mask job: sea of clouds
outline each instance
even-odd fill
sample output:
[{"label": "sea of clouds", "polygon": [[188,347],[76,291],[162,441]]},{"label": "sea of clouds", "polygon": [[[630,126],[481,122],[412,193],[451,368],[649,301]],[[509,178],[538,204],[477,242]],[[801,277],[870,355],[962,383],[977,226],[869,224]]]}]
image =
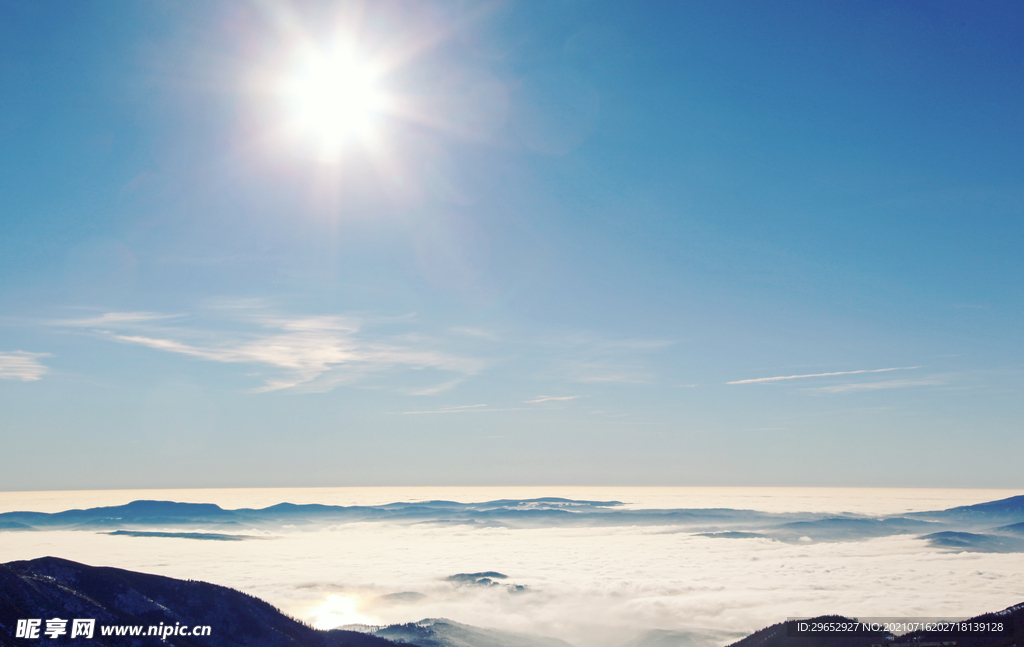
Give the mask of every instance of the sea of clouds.
[{"label": "sea of clouds", "polygon": [[[54,555],[93,565],[111,566],[226,585],[261,597],[288,613],[324,629],[352,623],[384,624],[442,617],[473,625],[558,637],[581,647],[625,645],[650,629],[681,633],[690,645],[722,645],[783,619],[831,613],[864,617],[966,617],[1024,602],[1024,553],[946,552],[908,534],[857,541],[786,543],[764,538],[735,539],[698,536],[693,529],[669,526],[559,527],[515,528],[435,522],[409,524],[370,522],[347,523],[314,530],[286,526],[273,531],[243,531],[253,540],[229,542],[169,538],[116,536],[90,531],[4,532],[0,562]],[[594,488],[492,489],[337,489],[325,490],[128,492],[86,493],[7,493],[0,497],[0,511],[32,509],[49,511],[118,504],[141,498],[219,503],[223,507],[257,507],[283,501],[345,504],[434,499],[476,501],[546,495],[595,500],[619,499],[634,508],[723,507],[781,512],[806,511],[889,515],[918,510],[932,510],[1008,497],[1019,492],[964,490],[844,490],[725,488]],[[447,581],[449,575],[488,571],[509,576],[489,587]]]}]

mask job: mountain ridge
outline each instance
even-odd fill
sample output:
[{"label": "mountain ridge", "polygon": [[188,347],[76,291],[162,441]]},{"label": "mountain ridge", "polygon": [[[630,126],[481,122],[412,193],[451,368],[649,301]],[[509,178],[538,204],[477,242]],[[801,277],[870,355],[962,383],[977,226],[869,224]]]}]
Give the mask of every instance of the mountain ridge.
[{"label": "mountain ridge", "polygon": [[[913,535],[934,549],[979,552],[1024,552],[1024,495],[999,500],[941,510],[882,517],[849,514],[801,513],[776,513],[720,508],[694,509],[626,509],[621,502],[578,500],[549,497],[529,499],[505,499],[475,503],[461,503],[448,501],[400,502],[369,506],[341,506],[284,502],[258,509],[244,508],[229,510],[215,504],[141,500],[122,505],[49,513],[22,511],[0,513],[0,533],[55,529],[68,530],[125,531],[122,536],[234,541],[248,538],[238,532],[325,527],[334,524],[360,522],[471,524],[476,526],[549,527],[677,526],[708,538],[763,539],[792,543],[809,541],[836,542],[897,535]],[[188,525],[187,532],[167,532]]]}]

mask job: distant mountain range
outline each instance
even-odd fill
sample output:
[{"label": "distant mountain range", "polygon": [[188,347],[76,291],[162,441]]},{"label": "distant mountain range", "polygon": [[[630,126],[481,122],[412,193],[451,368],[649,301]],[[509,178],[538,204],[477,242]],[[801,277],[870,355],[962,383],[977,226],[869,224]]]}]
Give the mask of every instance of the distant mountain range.
[{"label": "distant mountain range", "polygon": [[[571,647],[568,643],[555,639],[474,627],[445,619],[428,619],[413,623],[376,627],[356,627],[319,631],[285,615],[266,602],[233,589],[197,581],[188,581],[112,568],[88,566],[53,556],[27,561],[18,561],[0,565],[0,647],[42,644],[55,646],[206,647],[445,647]],[[831,634],[817,637],[794,636],[790,623],[775,624],[735,643],[730,647],[869,647],[876,644],[891,647],[939,647],[954,640],[958,647],[1008,647],[1024,644],[1024,603],[1003,611],[974,618],[967,622],[1003,622],[1008,629],[1000,633],[966,635],[917,632],[896,637],[879,632],[839,637]],[[94,619],[93,637],[43,636],[48,620]],[[680,647],[687,644],[686,634],[652,630],[628,647]],[[148,627],[189,627],[210,627],[209,636],[167,635],[164,640],[147,634]],[[40,619],[40,641],[16,637],[19,620]],[[111,635],[110,628],[140,628],[140,635]],[[851,621],[837,616],[810,620]],[[469,574],[490,577],[501,574]]]},{"label": "distant mountain range", "polygon": [[[414,645],[418,647],[572,647],[569,643],[557,639],[479,628],[445,619],[426,619],[413,623],[399,624],[376,628],[366,628],[367,634],[406,645]],[[332,630],[327,633],[331,635],[340,630]]]},{"label": "distant mountain range", "polygon": [[11,512],[0,514],[0,531],[65,530],[88,530],[135,537],[173,537],[198,540],[237,541],[257,538],[242,532],[254,530],[279,530],[285,525],[299,529],[315,529],[333,524],[373,521],[515,527],[678,526],[684,531],[720,539],[762,538],[785,542],[851,541],[893,535],[914,535],[936,549],[981,552],[1024,552],[1024,495],[1006,499],[932,512],[919,512],[882,518],[851,514],[773,513],[728,509],[624,509],[622,502],[573,500],[560,498],[506,499],[480,503],[434,501],[366,506],[339,506],[283,503],[260,509],[225,510],[217,505],[163,501],[135,501],[125,505],[50,513],[32,512]]}]

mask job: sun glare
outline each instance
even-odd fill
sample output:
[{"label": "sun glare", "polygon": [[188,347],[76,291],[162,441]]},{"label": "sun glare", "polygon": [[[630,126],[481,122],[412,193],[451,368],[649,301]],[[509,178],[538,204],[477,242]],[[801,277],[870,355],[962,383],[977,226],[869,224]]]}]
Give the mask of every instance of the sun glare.
[{"label": "sun glare", "polygon": [[316,157],[325,161],[337,159],[343,151],[356,142],[366,143],[372,134],[377,120],[385,106],[385,97],[378,86],[377,77],[371,65],[360,59],[352,52],[342,47],[329,52],[309,52],[287,76],[282,83],[282,91],[290,116],[290,130],[312,149]]},{"label": "sun glare", "polygon": [[358,600],[353,596],[337,594],[329,594],[322,604],[312,610],[310,615],[313,626],[318,629],[327,630],[350,624],[378,624],[374,619],[364,615],[358,611]]}]

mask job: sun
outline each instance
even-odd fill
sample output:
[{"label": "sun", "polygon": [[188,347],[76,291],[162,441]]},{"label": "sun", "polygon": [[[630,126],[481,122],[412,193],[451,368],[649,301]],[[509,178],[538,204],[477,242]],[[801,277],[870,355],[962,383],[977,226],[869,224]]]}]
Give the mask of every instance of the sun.
[{"label": "sun", "polygon": [[357,624],[376,625],[378,621],[360,613],[358,609],[359,599],[355,595],[330,594],[322,603],[311,611],[309,616],[311,624],[317,629],[328,630],[350,624]]},{"label": "sun", "polygon": [[324,161],[334,161],[355,143],[368,143],[388,102],[379,82],[380,75],[369,61],[361,60],[353,48],[337,45],[327,50],[305,50],[281,81],[280,89],[289,117],[289,130],[313,151],[316,157]]}]

